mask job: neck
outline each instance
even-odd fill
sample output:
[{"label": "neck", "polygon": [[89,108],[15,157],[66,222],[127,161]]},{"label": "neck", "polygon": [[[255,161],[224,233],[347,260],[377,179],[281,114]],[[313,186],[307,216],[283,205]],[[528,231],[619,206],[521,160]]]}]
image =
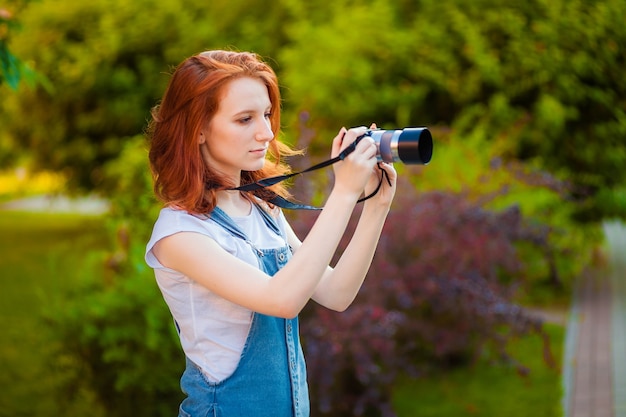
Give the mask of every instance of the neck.
[{"label": "neck", "polygon": [[217,205],[228,214],[232,216],[244,216],[250,214],[251,204],[248,198],[243,195],[240,191],[232,190],[224,190],[217,193]]}]

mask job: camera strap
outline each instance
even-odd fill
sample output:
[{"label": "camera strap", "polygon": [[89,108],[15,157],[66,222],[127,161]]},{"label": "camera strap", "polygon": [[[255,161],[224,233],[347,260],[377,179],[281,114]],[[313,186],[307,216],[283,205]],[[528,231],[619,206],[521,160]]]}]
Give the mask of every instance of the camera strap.
[{"label": "camera strap", "polygon": [[[234,188],[229,188],[229,190],[249,191],[253,191],[268,187],[293,177],[299,175],[316,170],[327,167],[346,158],[351,153],[355,150],[357,144],[365,135],[356,138],[356,140],[343,150],[338,156],[312,166],[301,171],[279,176],[265,178],[253,183],[247,184]],[[296,203],[288,200],[276,194],[267,201],[284,209],[309,210],[322,210],[324,207],[318,207]],[[387,172],[378,165],[379,170],[382,172],[378,186],[372,193],[358,200],[358,203],[365,201],[377,194],[382,185],[383,178],[387,180],[388,184],[392,185]]]}]

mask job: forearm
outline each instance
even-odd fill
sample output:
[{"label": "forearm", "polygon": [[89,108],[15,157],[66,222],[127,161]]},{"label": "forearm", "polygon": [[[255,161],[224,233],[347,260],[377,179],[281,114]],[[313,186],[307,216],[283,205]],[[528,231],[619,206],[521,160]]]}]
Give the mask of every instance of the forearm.
[{"label": "forearm", "polygon": [[327,272],[317,287],[314,298],[320,304],[337,311],[343,311],[352,303],[360,288],[371,265],[388,211],[387,207],[382,206],[366,205],[364,208],[355,231],[349,243],[334,269]]},{"label": "forearm", "polygon": [[298,243],[298,249],[286,265],[271,277],[255,265],[248,263],[228,252],[213,238],[198,232],[178,232],[160,239],[151,250],[163,266],[178,271],[206,288],[213,293],[236,304],[263,314],[288,318],[295,317],[311,298],[319,282],[325,273],[351,216],[359,194],[339,191],[332,192],[323,211],[302,244]]},{"label": "forearm", "polygon": [[359,195],[333,190],[317,220],[290,261],[271,279],[276,302],[286,308],[284,315],[287,316],[300,311],[312,296],[325,273],[349,221]]}]

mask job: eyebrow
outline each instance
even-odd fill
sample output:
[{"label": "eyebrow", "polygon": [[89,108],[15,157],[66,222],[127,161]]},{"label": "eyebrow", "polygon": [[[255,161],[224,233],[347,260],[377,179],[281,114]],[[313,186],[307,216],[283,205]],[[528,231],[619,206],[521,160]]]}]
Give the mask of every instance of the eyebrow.
[{"label": "eyebrow", "polygon": [[[244,109],[246,110],[237,111],[233,116],[237,117],[237,116],[254,113],[256,113],[259,111],[256,109]],[[270,111],[272,110],[272,106],[270,105],[264,109],[264,112]]]}]

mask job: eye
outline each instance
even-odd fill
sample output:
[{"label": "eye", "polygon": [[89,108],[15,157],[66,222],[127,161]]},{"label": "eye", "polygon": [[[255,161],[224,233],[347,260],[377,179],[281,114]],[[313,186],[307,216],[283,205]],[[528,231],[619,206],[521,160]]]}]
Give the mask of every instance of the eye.
[{"label": "eye", "polygon": [[269,119],[270,117],[271,119],[272,114],[271,112],[267,112],[266,114],[265,112],[265,118]]},{"label": "eye", "polygon": [[238,123],[244,124],[249,123],[252,119],[252,117],[248,116],[244,116],[246,117],[243,117],[238,120],[240,122]]}]

